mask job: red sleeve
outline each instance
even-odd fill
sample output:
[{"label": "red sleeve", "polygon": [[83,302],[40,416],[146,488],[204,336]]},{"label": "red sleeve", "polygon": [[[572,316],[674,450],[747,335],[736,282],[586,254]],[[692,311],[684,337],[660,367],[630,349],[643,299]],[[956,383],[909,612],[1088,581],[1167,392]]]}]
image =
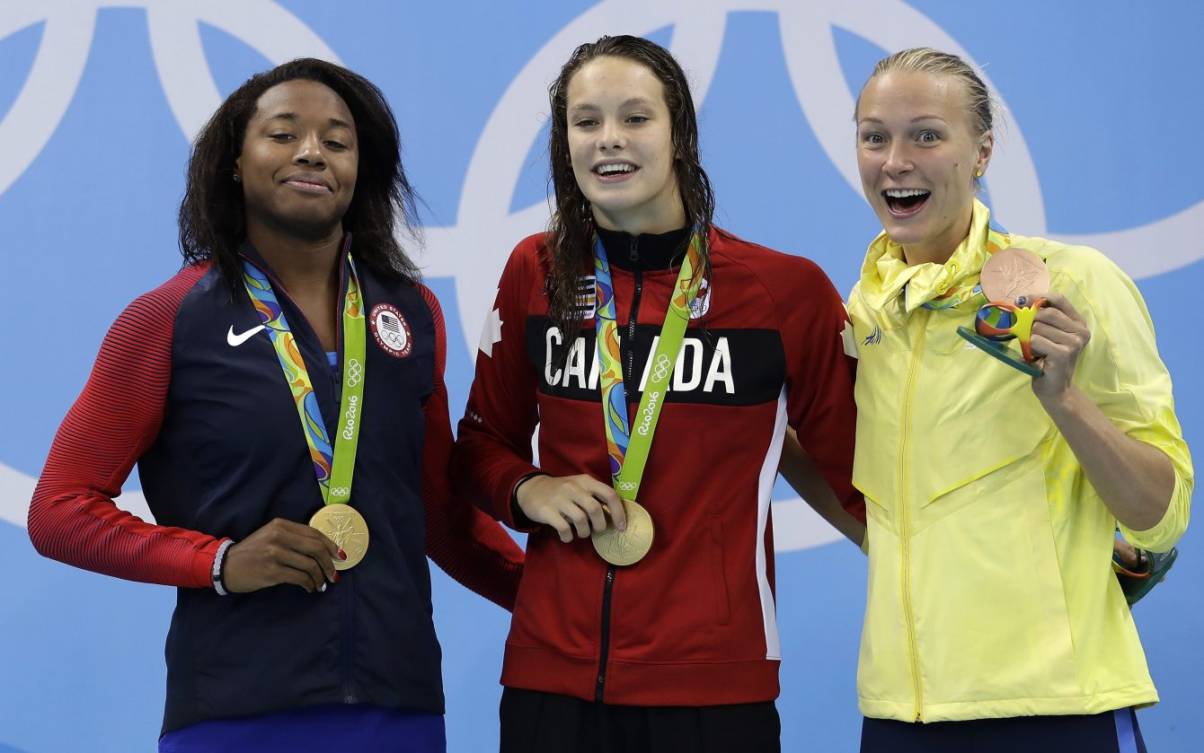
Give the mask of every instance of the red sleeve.
[{"label": "red sleeve", "polygon": [[425,435],[422,468],[421,491],[426,513],[426,553],[442,569],[461,584],[508,610],[513,609],[523,565],[524,553],[501,526],[467,501],[452,495],[449,474],[452,445],[444,372],[446,360],[446,339],[442,311],[433,293],[423,285],[419,287],[432,315],[436,336],[434,389],[425,406]]},{"label": "red sleeve", "polygon": [[194,531],[150,524],[116,506],[114,501],[135,462],[155,442],[162,419],[170,378],[174,320],[182,298],[208,267],[190,267],[156,290],[137,299],[120,316],[107,334],[83,391],[59,427],[29,508],[28,533],[35,548],[43,555],[85,569],[132,580],[184,587],[211,588],[211,567],[221,539]]},{"label": "red sleeve", "polygon": [[775,300],[783,314],[783,335],[787,357],[789,384],[787,402],[788,422],[796,431],[803,450],[812,458],[846,510],[860,521],[865,522],[865,500],[852,484],[852,471],[856,416],[853,388],[856,360],[845,353],[843,335],[848,319],[842,300],[827,276],[812,261],[795,259],[792,273],[774,276],[778,281],[789,282],[793,289],[784,292],[779,284],[775,291]]},{"label": "red sleeve", "polygon": [[495,518],[514,528],[523,528],[514,519],[511,503],[512,493],[519,480],[539,471],[532,463],[531,438],[538,420],[537,403],[537,375],[527,357],[525,327],[533,284],[543,285],[544,275],[537,255],[541,236],[533,236],[520,243],[511,256],[503,273],[495,305],[488,318],[476,358],[475,375],[464,418],[460,421],[454,459],[458,488]]}]

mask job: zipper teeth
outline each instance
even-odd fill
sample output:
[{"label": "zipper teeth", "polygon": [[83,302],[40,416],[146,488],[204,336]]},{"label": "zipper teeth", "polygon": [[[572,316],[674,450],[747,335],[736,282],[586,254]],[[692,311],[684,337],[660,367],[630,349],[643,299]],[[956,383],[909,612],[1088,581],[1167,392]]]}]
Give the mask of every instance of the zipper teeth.
[{"label": "zipper teeth", "polygon": [[[627,372],[625,376],[627,381],[634,380],[634,364],[635,346],[638,322],[638,313],[642,291],[642,273],[637,269],[634,273],[635,277],[632,308],[629,317],[627,339]],[[631,395],[638,391],[639,384],[637,379],[629,393],[629,401]]]},{"label": "zipper teeth", "polygon": [[353,605],[355,577],[342,577],[340,583],[342,595],[343,626],[342,645],[340,646],[343,693],[343,702],[349,704],[357,702],[357,698],[353,680],[353,660],[352,653],[355,643],[355,626]]},{"label": "zipper teeth", "polygon": [[910,428],[912,393],[926,334],[926,327],[930,312],[925,310],[918,340],[914,348],[906,382],[901,427],[901,445],[899,467],[899,516],[902,559],[901,588],[903,605],[908,636],[910,666],[915,697],[914,715],[916,721],[921,721],[923,704],[918,652],[910,589],[909,522],[906,488],[906,470],[909,453],[908,433]]},{"label": "zipper teeth", "polygon": [[596,678],[595,695],[595,701],[602,702],[603,700],[609,649],[610,629],[610,610],[613,587],[616,574],[616,567],[609,564],[605,580],[602,605],[601,636],[598,673]]}]

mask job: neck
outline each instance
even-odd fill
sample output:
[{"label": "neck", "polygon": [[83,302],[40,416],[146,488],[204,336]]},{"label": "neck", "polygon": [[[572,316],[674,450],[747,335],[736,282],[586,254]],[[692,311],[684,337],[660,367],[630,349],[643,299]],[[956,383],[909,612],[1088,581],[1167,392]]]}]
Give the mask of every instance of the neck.
[{"label": "neck", "polygon": [[948,248],[944,250],[934,250],[921,245],[902,246],[903,255],[905,263],[909,266],[931,263],[942,265],[951,257],[956,247]]},{"label": "neck", "polygon": [[943,264],[949,260],[958,247],[969,235],[972,224],[972,208],[966,210],[965,219],[954,223],[937,237],[920,243],[904,245],[902,247],[905,263],[911,266],[927,263]]},{"label": "neck", "polygon": [[608,212],[596,206],[593,207],[593,216],[598,227],[608,230],[625,232],[632,235],[665,233],[684,227],[687,221],[683,204],[678,196],[676,200],[665,206],[627,212]]},{"label": "neck", "polygon": [[292,296],[306,297],[327,293],[338,286],[339,278],[340,249],[343,236],[341,223],[322,236],[303,238],[281,232],[258,223],[248,222],[247,239],[268,264],[276,277]]}]

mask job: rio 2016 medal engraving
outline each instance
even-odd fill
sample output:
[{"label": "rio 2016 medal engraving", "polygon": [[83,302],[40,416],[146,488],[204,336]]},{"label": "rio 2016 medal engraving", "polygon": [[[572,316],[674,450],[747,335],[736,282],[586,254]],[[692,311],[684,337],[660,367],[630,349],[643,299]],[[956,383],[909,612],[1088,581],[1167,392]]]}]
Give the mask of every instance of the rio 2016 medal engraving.
[{"label": "rio 2016 medal engraving", "polygon": [[358,564],[365,556],[369,543],[369,533],[366,521],[358,511],[346,504],[335,504],[324,505],[310,518],[309,525],[321,532],[342,549],[347,556],[346,560],[334,559],[335,568],[340,571],[347,570]]},{"label": "rio 2016 medal engraving", "polygon": [[980,278],[983,293],[989,302],[1002,302],[1016,304],[1019,297],[1037,298],[1045,296],[1048,292],[1050,284],[1050,274],[1043,260],[1034,252],[1016,247],[1009,247],[994,253],[984,264]]},{"label": "rio 2016 medal engraving", "polygon": [[654,528],[650,515],[644,507],[633,501],[624,501],[627,520],[626,529],[621,532],[612,526],[600,532],[594,532],[591,537],[594,548],[605,561],[616,566],[629,566],[641,560],[651,550],[654,534]]}]

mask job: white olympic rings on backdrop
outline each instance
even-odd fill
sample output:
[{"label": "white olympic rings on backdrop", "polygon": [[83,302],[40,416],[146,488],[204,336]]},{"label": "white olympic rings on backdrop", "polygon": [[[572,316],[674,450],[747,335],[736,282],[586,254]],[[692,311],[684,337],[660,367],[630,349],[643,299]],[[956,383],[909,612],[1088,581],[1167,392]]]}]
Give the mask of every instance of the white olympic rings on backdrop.
[{"label": "white olympic rings on backdrop", "polygon": [[[545,228],[549,209],[544,202],[510,213],[511,196],[523,170],[527,150],[514,145],[532,145],[547,117],[547,87],[576,45],[608,33],[646,34],[673,25],[672,51],[689,74],[697,105],[704,101],[718,62],[729,11],[777,11],[788,70],[798,101],[825,152],[854,192],[862,194],[855,162],[852,92],[863,82],[846,82],[830,29],[840,26],[888,50],[925,45],[953,52],[973,61],[965,49],[931,20],[901,0],[865,0],[855,3],[819,0],[804,4],[786,0],[605,0],[576,18],[540,49],[514,79],[491,114],[471,158],[454,227],[427,229],[429,253],[424,257],[427,275],[455,277],[466,348],[475,352],[477,328],[489,310],[510,243]],[[998,139],[988,179],[996,214],[1025,233],[1099,247],[1137,279],[1184,266],[1204,257],[1204,248],[1192,241],[1204,227],[1204,201],[1162,220],[1122,231],[1074,236],[1049,233],[1036,169],[1019,124],[1009,116],[1009,127]],[[1004,93],[983,76],[1006,112]]]},{"label": "white olympic rings on backdrop", "polygon": [[[831,29],[841,27],[887,50],[926,44],[973,59],[949,34],[903,0],[815,0],[807,4],[783,0],[604,0],[573,20],[532,56],[505,91],[490,116],[472,155],[453,227],[427,228],[426,275],[455,278],[463,334],[470,358],[478,343],[474,334],[491,307],[498,278],[511,243],[546,226],[549,208],[544,202],[510,213],[511,198],[523,170],[528,145],[533,143],[547,119],[546,89],[574,46],[607,33],[647,34],[670,25],[673,30],[671,49],[688,72],[697,102],[704,102],[718,63],[729,11],[777,12],[785,59],[795,95],[822,148],[853,191],[860,194],[851,121],[853,90],[862,83],[845,81]],[[0,39],[45,21],[41,42],[26,82],[0,126],[0,143],[11,145],[0,167],[0,197],[20,177],[50,140],[71,102],[86,65],[98,11],[105,8],[145,8],[152,52],[167,101],[183,133],[191,140],[221,101],[200,40],[200,21],[239,38],[276,64],[301,55],[339,60],[322,38],[282,6],[268,0],[212,0],[190,3],[167,0],[44,0],[6,4],[0,11]],[[1026,233],[1095,246],[1103,250],[1137,279],[1184,266],[1204,257],[1204,250],[1194,240],[1204,226],[1204,201],[1150,224],[1113,232],[1073,236],[1049,234],[1037,172],[1019,125],[1014,118],[999,139],[988,179],[996,214]],[[837,537],[798,500],[774,505],[778,549],[806,548]],[[0,463],[0,518],[22,526],[34,480]],[[122,506],[149,517],[140,495],[126,494]],[[1002,104],[1005,95],[984,76]]]}]

